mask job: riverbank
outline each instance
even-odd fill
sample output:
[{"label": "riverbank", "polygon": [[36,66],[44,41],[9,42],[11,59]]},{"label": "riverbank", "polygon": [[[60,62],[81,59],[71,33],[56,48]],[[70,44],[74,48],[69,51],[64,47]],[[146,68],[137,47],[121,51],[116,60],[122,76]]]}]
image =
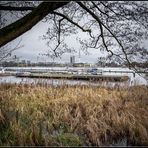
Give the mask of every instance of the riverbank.
[{"label": "riverbank", "polygon": [[79,85],[71,86],[67,85],[63,86],[52,86],[44,87],[40,85],[32,86],[34,85],[20,84],[1,84],[0,87],[0,146],[13,145],[30,145],[67,146],[95,146],[112,145],[118,141],[124,139],[128,140],[122,145],[148,145],[148,125],[147,121],[148,113],[148,88],[145,86],[138,86],[126,88],[107,88],[84,86],[77,86]]},{"label": "riverbank", "polygon": [[15,76],[17,74],[13,73],[0,73],[0,77],[11,76]]},{"label": "riverbank", "polygon": [[122,76],[108,75],[110,76],[102,75],[97,75],[83,74],[77,75],[79,74],[64,74],[60,73],[62,74],[58,73],[59,74],[55,73],[35,73],[27,74],[23,73],[25,74],[17,74],[16,77],[21,77],[34,78],[38,78],[53,79],[63,79],[78,80],[86,80],[91,81],[89,80],[93,81],[100,80],[104,81],[117,82],[117,81],[121,82],[129,80],[129,77],[127,76]]}]

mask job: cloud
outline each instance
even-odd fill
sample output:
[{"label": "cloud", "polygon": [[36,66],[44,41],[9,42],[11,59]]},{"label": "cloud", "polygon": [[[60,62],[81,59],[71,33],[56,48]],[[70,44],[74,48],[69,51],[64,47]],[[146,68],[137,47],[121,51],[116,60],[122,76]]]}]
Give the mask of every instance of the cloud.
[{"label": "cloud", "polygon": [[[22,42],[20,44],[25,46],[13,52],[15,53],[12,53],[16,55],[22,59],[29,60],[33,62],[35,62],[37,61],[37,57],[39,57],[38,60],[41,61],[51,61],[53,60],[48,57],[39,56],[40,53],[47,53],[45,52],[49,49],[48,48],[46,45],[46,41],[41,40],[41,36],[45,34],[50,24],[48,23],[46,23],[40,22],[27,32],[20,36],[20,37],[9,43],[10,47],[13,48],[17,45],[21,38]],[[106,55],[106,53],[101,53],[99,50],[93,49],[89,50],[87,51],[89,51],[89,55],[84,55],[86,54],[81,51],[81,56],[80,60],[81,62],[94,63],[96,62],[98,57]],[[76,41],[75,36],[76,35],[72,35],[68,37],[67,36],[66,43],[70,45],[69,46],[74,48],[77,52],[76,54],[75,52],[76,62],[80,61],[79,60],[79,50],[80,46],[78,42]],[[60,62],[63,63],[68,62],[70,61],[70,57],[72,54],[65,53],[60,60],[59,58],[55,59],[56,62]],[[84,37],[85,35],[85,33],[81,32],[80,31],[79,36]],[[147,49],[148,45],[148,41],[146,40],[144,44]]]},{"label": "cloud", "polygon": [[[47,45],[46,47],[46,42],[41,39],[41,36],[46,33],[49,24],[47,23],[40,22],[30,30],[18,38],[11,42],[11,48],[15,47],[16,45],[20,40],[21,38],[21,45],[23,45],[25,46],[15,51],[14,51],[13,55],[14,54],[21,58],[19,59],[31,60],[32,62],[36,62],[37,60],[37,56],[39,61],[51,61],[53,60],[48,57],[44,57],[38,55],[41,53],[46,53],[46,52],[48,49]],[[99,50],[91,50],[93,49],[89,50],[89,55],[87,55],[83,52],[81,50],[81,56],[80,60],[82,62],[92,63],[96,62],[97,58],[100,54]],[[70,45],[69,46],[74,48],[77,52],[78,53],[75,53],[76,62],[78,62],[79,60],[79,50],[80,46],[78,42],[76,39],[75,35],[71,35],[66,39],[66,43]],[[73,54],[69,53],[66,53],[61,56],[61,60],[60,58],[55,59],[56,62],[66,63],[70,61],[70,56]],[[83,35],[85,34],[81,33],[79,34],[85,36]],[[13,46],[12,44],[13,42]]]}]

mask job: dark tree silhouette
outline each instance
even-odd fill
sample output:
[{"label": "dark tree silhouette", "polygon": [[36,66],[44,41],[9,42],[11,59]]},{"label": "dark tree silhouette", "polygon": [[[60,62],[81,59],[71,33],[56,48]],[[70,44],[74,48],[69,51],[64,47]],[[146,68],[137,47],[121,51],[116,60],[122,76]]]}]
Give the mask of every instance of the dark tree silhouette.
[{"label": "dark tree silhouette", "polygon": [[[72,2],[13,2],[1,2],[0,7],[1,12],[5,16],[1,17],[1,21],[0,40],[0,47],[4,46],[9,42],[13,40],[29,30],[41,20],[50,23],[50,26],[47,32],[42,38],[47,40],[47,44],[56,57],[63,53],[69,50],[68,46],[65,42],[65,37],[66,37],[72,34],[75,34],[81,31],[86,33],[88,36],[87,40],[82,38],[78,38],[78,42],[79,41],[83,50],[94,48],[108,52],[108,57],[121,63],[121,64],[127,62],[129,67],[133,67],[132,62],[137,61],[141,59],[146,61],[148,58],[148,50],[142,46],[142,42],[147,39],[148,35],[148,3],[140,1],[96,1],[80,1],[76,2],[72,1]],[[17,14],[17,19],[14,23],[7,24],[7,19],[5,15],[5,12],[11,13],[12,15]]]}]

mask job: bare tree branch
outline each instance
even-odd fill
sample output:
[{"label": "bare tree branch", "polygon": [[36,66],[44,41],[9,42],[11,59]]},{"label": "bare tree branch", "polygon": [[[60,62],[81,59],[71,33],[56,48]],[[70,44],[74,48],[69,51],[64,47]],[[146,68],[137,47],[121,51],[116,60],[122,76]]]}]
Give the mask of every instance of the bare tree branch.
[{"label": "bare tree branch", "polygon": [[0,10],[7,11],[26,11],[35,9],[35,7],[16,7],[8,6],[4,6],[0,5]]},{"label": "bare tree branch", "polygon": [[59,13],[54,11],[54,12],[51,13],[58,15],[62,17],[68,21],[76,26],[84,32],[88,32],[91,33],[91,30],[89,29],[85,29],[82,27],[77,23],[73,21],[69,18],[63,14]]},{"label": "bare tree branch", "polygon": [[102,24],[99,22],[99,23],[101,34],[103,44],[105,47],[107,52],[110,52],[112,55],[113,57],[113,52],[110,50],[108,48],[105,41],[104,37]]},{"label": "bare tree branch", "polygon": [[42,3],[30,13],[26,15],[26,16],[15,22],[5,27],[0,30],[0,47],[1,47],[11,41],[24,33],[30,29],[41,20],[48,14],[54,10],[58,8],[63,6],[69,2],[44,2]]},{"label": "bare tree branch", "polygon": [[109,17],[109,15],[101,10],[93,1],[92,4],[93,4],[96,9],[97,7],[98,12],[99,10],[100,12],[108,17]]},{"label": "bare tree branch", "polygon": [[[19,46],[22,40],[22,38],[18,43],[13,49],[9,49],[6,54],[4,53],[2,54],[1,52],[0,62],[6,58],[14,51],[18,49],[23,47],[24,45]],[[4,51],[6,51],[5,49]]]},{"label": "bare tree branch", "polygon": [[117,16],[121,16],[126,19],[129,20],[128,18],[122,15],[117,13],[113,10],[107,6],[102,2],[100,0],[100,2],[103,6],[107,8]]},{"label": "bare tree branch", "polygon": [[120,46],[122,50],[122,52],[123,52],[126,59],[130,67],[131,64],[128,58],[124,48],[123,46],[118,39],[111,30],[107,27],[106,27],[104,23],[102,23],[102,21],[97,17],[99,16],[97,16],[90,10],[84,5],[83,6],[82,2],[77,2],[80,6],[90,14],[97,22],[103,26],[105,27],[103,28],[106,28],[109,32],[115,39]]},{"label": "bare tree branch", "polygon": [[58,43],[60,43],[60,39],[61,31],[61,22],[65,19],[63,18],[59,20],[58,33]]}]

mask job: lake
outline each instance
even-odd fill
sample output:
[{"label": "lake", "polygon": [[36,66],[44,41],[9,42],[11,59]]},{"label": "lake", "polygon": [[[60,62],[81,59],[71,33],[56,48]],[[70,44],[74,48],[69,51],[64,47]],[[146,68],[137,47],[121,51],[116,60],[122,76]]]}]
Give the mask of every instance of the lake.
[{"label": "lake", "polygon": [[[129,68],[111,68],[107,67],[103,68],[97,67],[98,70],[107,71],[102,73],[104,74],[102,75],[110,75],[125,76],[129,76],[130,79],[128,81],[124,82],[103,82],[97,81],[93,82],[81,80],[76,80],[52,79],[34,78],[21,78],[13,76],[1,76],[0,79],[0,83],[21,83],[34,84],[39,83],[51,85],[63,85],[67,84],[72,85],[78,84],[79,85],[86,85],[103,86],[107,86],[112,87],[116,85],[123,86],[143,85],[147,85],[147,81],[143,76],[136,73],[134,77],[133,71],[128,69]],[[83,67],[84,68],[78,67],[5,67],[10,71],[37,71],[44,72],[53,71],[78,70],[82,70],[84,71],[89,68]],[[125,73],[125,71],[130,72],[132,73]],[[116,72],[114,71],[118,71],[119,72]]]}]

